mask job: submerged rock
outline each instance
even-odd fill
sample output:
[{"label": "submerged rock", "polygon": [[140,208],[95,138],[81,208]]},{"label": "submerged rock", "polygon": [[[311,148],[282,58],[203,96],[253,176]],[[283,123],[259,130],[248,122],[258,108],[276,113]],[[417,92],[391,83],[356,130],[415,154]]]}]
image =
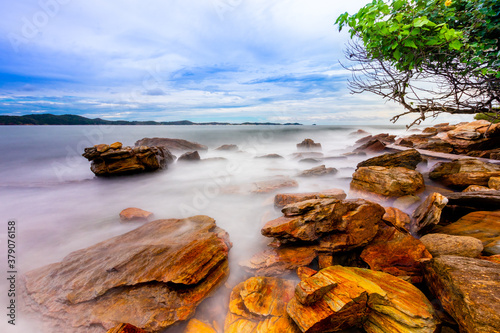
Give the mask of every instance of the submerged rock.
[{"label": "submerged rock", "polygon": [[488,182],[491,177],[496,177],[500,176],[500,165],[485,162],[472,158],[465,158],[437,164],[432,170],[429,175],[430,178],[443,184],[444,185],[459,188],[465,188],[470,185],[477,185],[488,186]]},{"label": "submerged rock", "polygon": [[303,171],[298,174],[299,177],[313,177],[327,175],[332,175],[336,174],[338,170],[334,168],[326,168],[325,165],[321,165],[317,167],[316,167],[306,170]]},{"label": "submerged rock", "polygon": [[359,163],[357,167],[377,166],[388,167],[404,167],[408,169],[415,170],[417,165],[422,161],[421,155],[418,151],[414,149],[399,152],[386,154],[374,157]]},{"label": "submerged rock", "polygon": [[224,144],[214,150],[223,151],[238,151],[239,149],[237,145],[233,144]]},{"label": "submerged rock", "polygon": [[402,167],[367,166],[358,168],[353,175],[350,186],[353,191],[369,192],[388,197],[397,197],[414,194],[424,189],[425,188],[423,176],[419,172]]},{"label": "submerged rock", "polygon": [[371,153],[384,151],[383,150],[385,149],[386,145],[385,143],[375,138],[371,139],[355,149],[354,152],[371,152]]},{"label": "submerged rock", "polygon": [[277,176],[267,180],[259,181],[251,184],[250,193],[267,193],[275,191],[282,188],[294,187],[298,187],[298,182],[293,179],[289,177],[285,176]]},{"label": "submerged rock", "polygon": [[153,213],[137,208],[133,207],[132,207],[125,209],[121,211],[119,215],[121,220],[124,221],[130,221],[139,220],[146,221],[153,216]]},{"label": "submerged rock", "polygon": [[346,198],[346,194],[343,190],[339,189],[331,189],[320,192],[300,193],[283,193],[275,195],[274,204],[276,208],[282,208],[287,205],[290,204],[311,199],[337,199],[342,200]]},{"label": "submerged rock", "polygon": [[200,151],[204,151],[208,150],[208,147],[204,145],[195,142],[191,142],[186,140],[181,139],[165,138],[160,138],[154,137],[156,138],[144,138],[136,142],[134,146],[156,146],[160,147],[165,148],[171,151],[193,151],[195,150]]},{"label": "submerged rock", "polygon": [[231,245],[227,233],[216,226],[212,218],[205,216],[196,216],[185,219],[156,220],[127,233],[99,243],[88,248],[71,253],[60,262],[39,268],[27,273],[23,279],[24,297],[28,309],[34,313],[42,315],[52,323],[48,331],[71,332],[103,332],[119,323],[129,323],[148,332],[156,332],[179,321],[188,319],[194,312],[198,304],[222,284],[228,276],[228,252]]},{"label": "submerged rock", "polygon": [[179,157],[178,161],[200,161],[201,159],[199,154],[198,151],[190,151],[192,152],[187,152],[183,154]]},{"label": "submerged rock", "polygon": [[315,143],[314,140],[310,139],[304,139],[301,143],[297,144],[297,148],[303,150],[321,150],[321,148],[322,148],[320,143]]}]

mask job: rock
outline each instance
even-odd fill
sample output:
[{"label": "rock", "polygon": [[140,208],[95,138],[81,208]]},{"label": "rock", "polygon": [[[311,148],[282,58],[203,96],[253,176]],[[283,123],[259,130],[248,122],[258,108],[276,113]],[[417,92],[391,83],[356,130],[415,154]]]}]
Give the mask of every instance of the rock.
[{"label": "rock", "polygon": [[361,135],[370,135],[370,133],[364,130],[360,129],[357,129],[359,130],[349,133],[350,136]]},{"label": "rock", "polygon": [[330,266],[309,277],[304,279],[297,285],[294,296],[287,305],[287,312],[301,330],[306,333],[338,331],[356,326],[362,326],[368,333],[383,332],[407,332],[434,333],[438,324],[432,305],[420,291],[409,283],[385,273],[352,267]]},{"label": "rock", "polygon": [[131,207],[125,209],[121,211],[119,215],[121,220],[124,221],[128,221],[139,220],[146,221],[153,216],[153,213],[137,208]]},{"label": "rock", "polygon": [[394,199],[393,205],[397,208],[404,210],[410,209],[413,206],[417,204],[421,201],[421,198],[415,195],[405,195],[407,196],[398,197],[395,201]]},{"label": "rock", "polygon": [[419,239],[433,257],[444,255],[451,255],[475,258],[479,256],[483,250],[483,245],[481,241],[473,237],[465,236],[455,236],[444,234],[428,234]]},{"label": "rock", "polygon": [[427,127],[429,128],[425,128],[422,132],[422,133],[429,134],[437,134],[438,132],[437,128],[431,127]]},{"label": "rock", "polygon": [[146,331],[129,324],[122,323],[114,327],[107,331],[107,333],[146,333]]},{"label": "rock", "polygon": [[294,153],[289,156],[291,156],[295,159],[300,159],[309,158],[318,159],[323,157],[324,155],[323,153],[319,152],[301,152],[297,153]]},{"label": "rock", "polygon": [[179,157],[178,161],[197,161],[201,160],[200,156],[198,152],[199,151],[194,151],[190,152],[187,152],[183,154]]},{"label": "rock", "polygon": [[387,144],[394,143],[395,141],[395,135],[390,135],[387,133],[383,133],[372,136],[373,135],[371,135],[364,137],[356,141],[355,143],[360,144],[366,143],[372,140],[378,140],[382,142]]},{"label": "rock", "polygon": [[196,319],[191,319],[188,323],[188,324],[186,328],[183,333],[217,333],[217,331],[210,325]]},{"label": "rock", "polygon": [[283,193],[275,195],[274,204],[276,208],[282,208],[287,205],[290,204],[311,199],[329,199],[329,198],[342,200],[346,198],[346,194],[343,190],[339,189],[331,189],[320,192],[300,193]]},{"label": "rock", "polygon": [[225,333],[248,333],[259,332],[300,333],[300,331],[286,313],[286,306],[289,301],[294,295],[294,282],[278,278],[264,277],[253,277],[235,286],[230,296],[229,311],[225,319],[224,330]]},{"label": "rock", "polygon": [[471,185],[461,192],[469,192],[486,191],[494,191],[494,189],[485,186],[475,185]]},{"label": "rock", "polygon": [[422,242],[406,232],[401,232],[393,227],[381,228],[375,239],[363,249],[360,256],[362,260],[368,264],[372,270],[381,271],[408,280],[413,283],[419,283],[423,281],[423,261],[431,259],[432,257]]},{"label": "rock", "polygon": [[488,182],[488,187],[495,190],[500,190],[500,177],[490,177],[489,181]]},{"label": "rock", "polygon": [[393,227],[402,232],[406,233],[410,233],[410,226],[411,220],[409,216],[405,213],[398,209],[393,207],[385,207],[385,213],[381,219],[388,225]]},{"label": "rock", "polygon": [[359,151],[365,152],[369,152],[373,153],[376,152],[380,152],[384,150],[386,146],[386,144],[381,141],[377,139],[372,139],[358,147],[353,151],[356,152],[361,152]]},{"label": "rock", "polygon": [[317,167],[316,167],[306,170],[303,171],[298,174],[299,177],[311,177],[327,175],[332,175],[337,174],[338,170],[334,168],[326,168],[325,165],[321,165]]},{"label": "rock", "polygon": [[249,260],[240,263],[240,265],[257,276],[275,276],[284,274],[303,266],[309,265],[317,257],[317,249],[313,246],[301,246],[297,247],[282,247],[275,249],[268,249],[255,255]]},{"label": "rock", "polygon": [[122,143],[120,142],[116,142],[112,144],[109,147],[112,149],[121,149],[122,147]]},{"label": "rock", "polygon": [[457,221],[446,226],[436,230],[437,232],[450,235],[465,236],[470,236],[479,239],[482,243],[484,247],[484,252],[488,254],[500,254],[500,211],[475,211],[464,216]]},{"label": "rock", "polygon": [[278,154],[266,154],[268,155],[257,156],[254,158],[261,159],[284,159],[284,157]]},{"label": "rock", "polygon": [[98,153],[103,153],[109,150],[110,148],[110,146],[106,144],[96,144],[98,145],[94,145],[94,149],[95,147]]},{"label": "rock", "polygon": [[271,179],[252,183],[250,193],[267,193],[275,191],[282,188],[293,187],[298,187],[298,183],[290,177],[284,176],[278,176]]},{"label": "rock", "polygon": [[302,143],[297,144],[297,148],[303,150],[321,150],[321,144],[319,143],[315,143],[314,140],[310,139],[306,139],[301,142]]},{"label": "rock", "polygon": [[457,127],[453,130],[447,132],[448,137],[453,139],[474,140],[480,139],[480,138],[485,136],[486,131],[489,129],[489,137],[498,136],[500,128],[496,126],[485,120],[478,120]]},{"label": "rock", "polygon": [[412,148],[414,145],[414,144],[411,140],[404,138],[400,138],[395,141],[396,146],[397,145],[404,146],[404,147],[408,147]]},{"label": "rock", "polygon": [[168,150],[173,151],[185,152],[188,151],[204,151],[208,150],[208,147],[204,145],[195,142],[191,142],[186,140],[181,139],[165,138],[144,138],[135,142],[135,146],[157,146],[168,149]]},{"label": "rock", "polygon": [[412,222],[411,231],[415,234],[422,234],[431,229],[440,222],[441,214],[443,209],[448,202],[447,198],[439,193],[435,192],[428,196],[424,202],[415,210],[412,216]]},{"label": "rock", "polygon": [[417,165],[422,161],[422,157],[418,151],[414,149],[399,152],[386,154],[374,157],[359,163],[356,168],[363,167],[373,166],[394,167],[406,167],[404,168],[415,170]]},{"label": "rock", "polygon": [[26,306],[33,313],[42,315],[62,332],[103,332],[119,323],[129,323],[148,332],[157,332],[179,321],[188,319],[194,312],[198,304],[224,283],[229,273],[228,266],[228,252],[231,245],[227,233],[216,226],[215,221],[208,216],[196,216],[184,219],[157,220],[146,224],[132,231],[70,254],[60,262],[48,265],[28,272],[23,278],[21,287]]},{"label": "rock", "polygon": [[358,168],[353,175],[350,186],[351,190],[358,191],[372,192],[387,197],[396,197],[414,194],[425,188],[423,176],[417,171],[401,167],[368,166]]},{"label": "rock", "polygon": [[163,149],[156,147],[123,147],[119,149],[113,149],[106,145],[107,148],[102,148],[102,144],[98,149],[97,146],[84,149],[84,157],[91,161],[91,171],[97,176],[113,176],[155,171],[159,169],[163,169],[167,167],[167,159],[169,155]]},{"label": "rock", "polygon": [[239,149],[237,145],[231,144],[224,144],[214,150],[223,151],[238,151]]},{"label": "rock", "polygon": [[500,264],[491,263],[485,260],[455,256],[440,256],[430,261],[426,266],[426,271],[425,275],[427,283],[431,290],[439,299],[445,311],[453,317],[460,326],[460,332],[471,332],[492,333],[500,331]]},{"label": "rock", "polygon": [[304,280],[306,278],[310,277],[315,274],[317,273],[317,271],[308,267],[299,267],[297,270],[297,276],[298,276],[300,280]]},{"label": "rock", "polygon": [[321,163],[321,160],[316,159],[312,158],[305,158],[300,160],[299,159],[299,163],[305,163],[316,164]]},{"label": "rock", "polygon": [[419,149],[435,151],[435,152],[448,153],[452,153],[454,152],[454,148],[452,144],[443,140],[438,138],[433,138],[435,139],[430,139],[426,142],[417,144],[416,143],[415,148]]},{"label": "rock", "polygon": [[500,264],[500,254],[498,255],[484,256],[480,256],[480,259],[489,261],[495,263]]},{"label": "rock", "polygon": [[446,196],[449,200],[448,205],[451,206],[459,206],[470,207],[476,210],[496,210],[500,205],[500,191],[480,191],[478,192],[465,192],[447,193]]},{"label": "rock", "polygon": [[431,171],[429,175],[430,178],[439,182],[446,186],[461,188],[465,188],[470,185],[478,185],[487,186],[490,178],[500,176],[500,165],[496,165],[491,163],[486,163],[473,158],[465,158],[451,161],[451,162],[438,163]]}]

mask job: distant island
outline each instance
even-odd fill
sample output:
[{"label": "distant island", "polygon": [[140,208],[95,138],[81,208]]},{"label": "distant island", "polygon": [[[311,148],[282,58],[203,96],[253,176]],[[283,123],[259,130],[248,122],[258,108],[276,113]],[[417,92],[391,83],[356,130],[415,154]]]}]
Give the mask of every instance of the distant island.
[{"label": "distant island", "polygon": [[265,123],[255,122],[234,123],[224,122],[211,122],[197,123],[186,120],[165,122],[147,121],[131,121],[119,120],[113,121],[96,118],[92,119],[81,116],[68,114],[63,115],[43,114],[29,114],[31,115],[15,116],[5,116],[0,115],[0,125],[303,125],[299,123],[287,123],[283,124],[279,123],[263,122]]}]

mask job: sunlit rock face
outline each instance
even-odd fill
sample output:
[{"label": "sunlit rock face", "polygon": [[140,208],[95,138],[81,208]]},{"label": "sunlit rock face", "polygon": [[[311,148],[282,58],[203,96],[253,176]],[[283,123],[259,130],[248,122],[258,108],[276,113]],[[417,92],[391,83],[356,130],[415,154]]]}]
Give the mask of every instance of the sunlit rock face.
[{"label": "sunlit rock face", "polygon": [[429,175],[430,178],[443,184],[443,185],[459,189],[464,189],[471,185],[477,185],[488,186],[488,182],[491,177],[496,177],[500,176],[500,166],[495,164],[483,162],[473,158],[469,158],[465,159],[459,159],[448,162],[439,163],[432,169]]},{"label": "sunlit rock face", "polygon": [[353,193],[360,192],[365,192],[372,193],[386,197],[400,197],[417,193],[425,188],[423,176],[417,171],[402,167],[368,166],[364,167],[360,167],[354,172],[350,186]]},{"label": "sunlit rock face", "polygon": [[71,253],[60,262],[39,268],[27,273],[23,280],[26,309],[43,316],[48,325],[47,332],[103,332],[120,323],[128,323],[149,332],[156,332],[179,321],[188,319],[194,312],[198,304],[224,283],[229,273],[228,266],[228,254],[231,244],[227,233],[216,226],[215,220],[207,216],[196,216],[186,219],[155,220],[127,233],[102,242],[88,248]]}]

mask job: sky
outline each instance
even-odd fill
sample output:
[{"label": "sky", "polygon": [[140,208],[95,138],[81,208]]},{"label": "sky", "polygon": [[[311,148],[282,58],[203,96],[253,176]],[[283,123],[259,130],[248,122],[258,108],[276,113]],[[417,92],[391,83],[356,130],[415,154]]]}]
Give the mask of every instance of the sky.
[{"label": "sky", "polygon": [[[0,115],[19,115],[37,113],[76,114],[91,118],[164,121],[189,120],[197,122],[210,121],[262,121],[331,124],[371,123],[388,124],[391,117],[402,111],[401,107],[369,94],[351,95],[347,87],[348,72],[338,62],[346,62],[342,51],[349,38],[347,31],[339,32],[334,23],[337,16],[346,11],[354,13],[369,0],[133,0],[2,0],[0,7]],[[409,123],[411,119],[402,118],[401,124]]]}]

